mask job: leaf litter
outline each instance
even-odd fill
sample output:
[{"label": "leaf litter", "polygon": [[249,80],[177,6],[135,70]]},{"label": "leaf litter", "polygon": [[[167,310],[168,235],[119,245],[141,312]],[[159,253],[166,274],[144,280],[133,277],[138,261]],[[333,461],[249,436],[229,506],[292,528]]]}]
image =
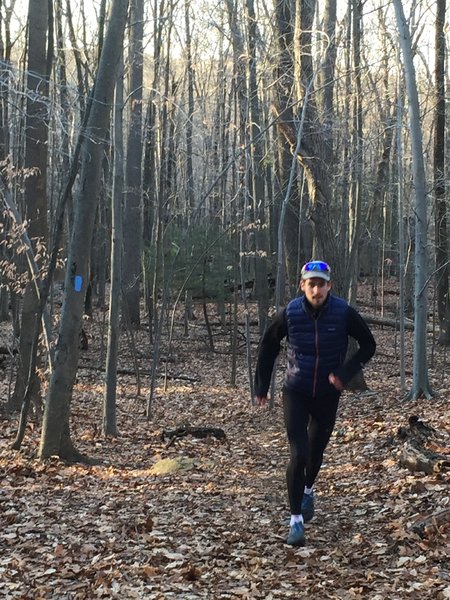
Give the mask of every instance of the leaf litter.
[{"label": "leaf litter", "polygon": [[[81,451],[102,461],[99,465],[66,464],[56,458],[41,463],[37,458],[40,425],[31,421],[21,452],[9,450],[17,428],[17,416],[2,416],[0,450],[0,597],[27,599],[143,598],[150,599],[283,599],[287,598],[397,600],[450,599],[450,518],[433,522],[433,516],[450,508],[449,471],[432,473],[412,472],[399,465],[400,442],[395,437],[410,415],[416,415],[442,434],[440,451],[450,453],[450,381],[445,350],[436,348],[429,376],[437,393],[432,400],[404,401],[399,387],[398,360],[392,330],[373,327],[380,351],[365,371],[369,392],[343,394],[337,424],[316,484],[317,510],[313,521],[306,526],[307,546],[296,549],[286,545],[288,513],[284,474],[288,457],[279,392],[273,410],[250,406],[244,347],[240,353],[236,387],[230,387],[231,359],[226,352],[212,352],[206,346],[204,331],[198,322],[191,327],[189,337],[183,337],[181,318],[174,363],[168,365],[174,372],[165,391],[160,379],[149,422],[144,418],[149,382],[143,377],[139,397],[133,375],[119,376],[117,399],[119,438],[102,437],[102,372],[86,368],[79,375],[72,406],[72,436]],[[218,427],[224,429],[228,441],[182,437],[167,447],[160,432],[185,425]],[[100,318],[89,323],[90,349],[82,355],[83,365],[97,365],[102,332]],[[414,523],[429,518],[430,524],[421,536],[414,530]],[[141,371],[150,373],[151,357],[140,353]],[[121,366],[133,367],[125,343],[121,353]],[[7,394],[6,364],[2,362],[2,398]],[[277,390],[282,380],[282,359],[277,372]],[[190,377],[191,383],[175,379],[178,373]],[[251,342],[256,355],[257,332]],[[224,334],[223,350],[229,346]]]}]

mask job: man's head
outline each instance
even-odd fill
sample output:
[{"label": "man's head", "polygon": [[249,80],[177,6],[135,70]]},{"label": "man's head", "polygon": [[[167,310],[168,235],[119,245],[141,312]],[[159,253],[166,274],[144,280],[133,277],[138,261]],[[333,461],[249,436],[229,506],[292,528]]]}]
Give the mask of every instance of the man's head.
[{"label": "man's head", "polygon": [[300,287],[306,298],[314,308],[320,308],[325,301],[331,288],[331,270],[328,264],[322,261],[311,261],[302,266]]}]

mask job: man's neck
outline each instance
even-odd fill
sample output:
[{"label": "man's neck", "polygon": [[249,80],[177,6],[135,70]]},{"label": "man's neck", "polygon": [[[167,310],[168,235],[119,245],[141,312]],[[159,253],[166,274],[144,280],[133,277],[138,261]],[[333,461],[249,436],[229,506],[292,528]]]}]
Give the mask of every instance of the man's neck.
[{"label": "man's neck", "polygon": [[311,304],[305,296],[305,305],[308,312],[315,318],[317,318],[328,303],[329,301],[330,296],[330,292],[328,292],[328,294],[323,304],[316,308]]}]

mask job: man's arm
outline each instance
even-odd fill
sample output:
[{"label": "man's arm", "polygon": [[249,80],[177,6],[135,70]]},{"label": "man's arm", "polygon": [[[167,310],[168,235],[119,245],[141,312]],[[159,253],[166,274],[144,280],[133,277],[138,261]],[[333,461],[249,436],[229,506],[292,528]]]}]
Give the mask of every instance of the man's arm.
[{"label": "man's arm", "polygon": [[287,334],[287,325],[285,315],[285,309],[275,317],[275,318],[261,339],[255,371],[255,377],[254,384],[255,396],[258,403],[264,403],[268,393],[273,367],[280,350],[282,340]]},{"label": "man's arm", "polygon": [[355,339],[358,343],[359,347],[355,354],[338,369],[333,373],[342,382],[343,386],[351,380],[357,372],[361,370],[365,365],[374,355],[376,348],[376,343],[371,331],[366,323],[359,313],[351,306],[349,306],[347,317],[347,329],[348,335]]}]

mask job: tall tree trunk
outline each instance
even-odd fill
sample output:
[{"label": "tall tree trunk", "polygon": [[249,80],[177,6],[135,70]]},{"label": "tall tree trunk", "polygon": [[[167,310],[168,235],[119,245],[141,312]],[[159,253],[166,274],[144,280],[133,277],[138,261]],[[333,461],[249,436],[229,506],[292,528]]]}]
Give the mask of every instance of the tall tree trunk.
[{"label": "tall tree trunk", "polygon": [[[60,166],[63,180],[70,172],[70,141],[69,137],[71,113],[70,114],[69,86],[67,78],[66,57],[65,49],[66,43],[63,27],[62,18],[63,11],[62,0],[56,0],[55,5],[55,21],[56,43],[57,82],[59,90],[61,107],[62,111],[61,144],[62,157]],[[67,234],[69,238],[73,219],[73,210],[72,193],[69,191],[67,214],[68,229]],[[52,244],[54,239],[50,239]]]},{"label": "tall tree trunk", "polygon": [[323,150],[325,159],[331,171],[334,165],[333,140],[333,132],[335,120],[334,109],[334,87],[336,56],[336,43],[335,38],[337,14],[336,11],[336,0],[325,0],[324,6],[323,35],[321,42],[323,58],[321,66],[318,72],[319,105],[323,124],[323,129],[324,143]]},{"label": "tall tree trunk", "polygon": [[[169,110],[168,103],[164,100],[159,117],[159,183],[156,195],[157,200],[155,208],[152,237],[154,256],[153,262],[152,300],[152,308],[153,326],[155,334],[161,330],[160,321],[163,317],[162,313],[158,311],[158,301],[159,289],[166,290],[166,276],[164,248],[165,248],[165,230],[166,216],[169,210],[168,202],[169,198],[170,184],[168,173],[171,158],[170,153],[171,142],[169,134]],[[170,17],[169,21],[166,41],[167,45],[164,64],[161,68],[161,72],[164,76],[163,81],[163,97],[168,98],[170,94],[170,60],[171,34],[174,21]],[[173,16],[173,0],[170,0],[169,14]]]},{"label": "tall tree trunk", "polygon": [[398,243],[399,265],[399,305],[400,309],[399,322],[399,360],[400,382],[401,390],[404,394],[406,390],[405,379],[405,275],[405,240],[404,197],[403,174],[403,157],[402,134],[403,112],[403,98],[401,81],[399,75],[398,80],[397,101],[396,134],[397,186]]},{"label": "tall tree trunk", "polygon": [[[53,40],[47,36],[49,25],[49,0],[30,0],[28,16],[28,52],[27,101],[25,151],[25,192],[26,218],[29,224],[28,234],[36,250],[40,243],[46,244],[48,240],[47,207],[47,199],[48,111],[47,107],[48,97],[48,80],[51,69],[52,48]],[[31,281],[26,287],[21,318],[19,364],[16,377],[12,406],[17,407],[22,402],[29,377],[33,392],[31,397],[33,402],[38,403],[40,399],[40,385],[35,369],[35,365],[31,365],[34,328],[38,311],[39,301],[35,283]],[[30,280],[34,276],[30,272]]]},{"label": "tall tree trunk", "polygon": [[445,167],[445,122],[446,118],[445,97],[445,67],[446,59],[445,36],[445,24],[446,0],[437,0],[437,9],[435,31],[435,92],[436,98],[434,144],[434,189],[435,199],[436,271],[436,288],[439,329],[439,344],[450,345],[450,313],[449,280],[450,275],[447,228],[446,186]]},{"label": "tall tree trunk", "polygon": [[143,59],[143,0],[130,0],[130,54],[129,61],[130,69],[129,86],[130,122],[127,145],[125,180],[124,242],[123,271],[124,300],[130,325],[136,328],[140,328],[140,295],[141,273],[142,233],[143,226],[142,217],[142,111]]},{"label": "tall tree trunk", "polygon": [[190,11],[191,5],[190,0],[185,0],[185,19],[186,41],[186,58],[188,105],[188,110],[186,124],[186,200],[187,222],[189,223],[192,212],[194,208],[194,200],[195,196],[194,191],[193,153],[193,129],[194,107],[194,69],[192,57],[191,31],[190,18]]},{"label": "tall tree trunk", "polygon": [[254,5],[254,0],[246,0],[246,5],[248,29],[248,73],[249,95],[250,144],[251,169],[252,179],[250,183],[255,223],[256,258],[255,263],[255,296],[258,302],[258,318],[260,334],[266,329],[269,305],[268,272],[269,261],[268,259],[269,253],[265,214],[266,210],[265,185],[263,161],[264,151],[264,142],[260,132],[262,128],[262,118],[257,81],[257,59],[256,55],[257,27]]},{"label": "tall tree trunk", "polygon": [[[349,242],[347,266],[344,279],[341,283],[343,290],[347,292],[349,303],[356,304],[357,292],[358,265],[359,261],[358,252],[361,228],[362,202],[362,182],[363,178],[362,167],[363,137],[363,123],[361,73],[361,55],[362,3],[358,0],[352,0],[352,30],[354,66],[353,124],[352,144],[353,148],[353,175],[352,179],[349,220]],[[349,389],[362,391],[368,389],[361,369],[348,384]],[[357,342],[351,337],[349,341],[348,356],[354,355],[357,349]]]},{"label": "tall tree trunk", "polygon": [[[226,0],[228,16],[232,39],[233,53],[233,74],[236,128],[238,145],[241,149],[248,146],[248,132],[249,106],[247,72],[244,60],[245,54],[244,40],[238,17],[238,6],[231,0]],[[245,153],[241,153],[239,158],[238,201],[237,213],[240,217],[239,232],[239,268],[241,287],[241,298],[244,308],[246,327],[246,335],[249,329],[249,312],[247,308],[247,301],[245,283],[247,275],[247,267],[245,258],[248,252],[247,233],[247,224],[254,221],[252,207],[249,203],[249,184],[252,180],[251,164],[247,161]],[[245,336],[247,365],[250,383],[252,380],[251,352],[250,343],[250,335]],[[252,389],[249,396],[253,398]]]},{"label": "tall tree trunk", "polygon": [[415,276],[414,303],[415,307],[414,320],[414,346],[413,379],[412,388],[408,394],[408,398],[416,399],[423,395],[427,398],[433,397],[429,383],[428,374],[427,345],[427,318],[428,294],[427,275],[428,271],[427,254],[427,190],[425,173],[419,101],[409,28],[406,21],[401,0],[394,0],[399,36],[400,45],[403,57],[407,92],[409,104],[409,114],[412,145],[412,162],[415,199]]},{"label": "tall tree trunk", "polygon": [[69,419],[70,415],[70,405],[78,366],[79,342],[91,244],[100,184],[104,143],[109,127],[109,119],[121,53],[127,16],[128,0],[113,0],[108,28],[100,60],[94,92],[93,104],[89,117],[82,158],[79,191],[77,195],[75,218],[67,265],[65,281],[65,295],[62,308],[59,335],[55,359],[55,365],[50,381],[43,423],[39,454],[42,459],[57,454],[62,458],[78,460],[82,458],[73,445],[70,435]]},{"label": "tall tree trunk", "polygon": [[156,262],[156,257],[149,252],[150,248],[155,248],[153,235],[158,198],[156,171],[157,139],[157,92],[159,85],[162,57],[162,42],[165,20],[162,16],[165,12],[165,0],[154,0],[154,7],[153,22],[154,32],[153,59],[153,73],[152,84],[147,105],[145,121],[145,126],[143,180],[143,239],[145,254],[144,277],[145,291],[144,295],[149,317],[149,332],[150,342],[152,342],[153,330],[153,312],[154,308],[153,291],[153,272]]},{"label": "tall tree trunk", "polygon": [[[114,109],[114,122],[113,135],[114,157],[112,201],[111,277],[109,308],[108,338],[107,349],[105,385],[104,396],[103,431],[105,435],[117,436],[116,401],[117,373],[117,359],[120,330],[120,306],[122,282],[122,199],[124,187],[124,169],[123,130],[122,126],[124,97],[123,88],[123,73],[119,72],[116,90]],[[122,60],[120,66],[120,72],[123,67]]]},{"label": "tall tree trunk", "polygon": [[358,252],[361,226],[362,204],[362,182],[363,178],[362,167],[363,137],[363,122],[361,74],[361,50],[362,4],[360,0],[352,0],[352,31],[354,67],[353,121],[352,145],[353,149],[352,164],[352,183],[350,189],[351,196],[349,206],[349,244],[346,263],[345,278],[341,283],[343,289],[347,294],[350,303],[356,302],[357,288]]},{"label": "tall tree trunk", "polygon": [[[6,159],[10,152],[9,119],[9,86],[10,70],[11,48],[11,25],[12,7],[11,9],[2,11],[2,15],[0,18],[0,60],[2,64],[0,80],[0,165],[6,166]],[[0,273],[0,322],[7,321],[9,314],[9,292],[7,283],[7,279],[1,271]],[[0,210],[0,260],[7,260],[8,254],[4,243],[6,236],[6,218]],[[3,176],[3,166],[0,170],[0,176]]]},{"label": "tall tree trunk", "polygon": [[[293,49],[294,37],[294,8],[292,4],[283,0],[275,0],[276,47],[277,53],[277,60],[275,70],[276,85],[275,92],[275,111],[277,119],[276,155],[279,186],[276,190],[274,216],[277,222],[273,224],[274,228],[279,231],[279,220],[287,189],[290,195],[288,200],[289,218],[285,220],[285,228],[283,232],[283,245],[286,259],[282,261],[280,272],[280,263],[278,258],[277,279],[276,283],[280,303],[285,304],[284,298],[286,275],[290,281],[294,278],[296,271],[298,220],[298,208],[299,203],[296,186],[290,185],[292,162],[291,154],[296,144],[296,134],[292,127],[294,123],[294,114],[293,105],[295,98],[294,80],[295,82]],[[293,138],[287,139],[285,128],[288,123]],[[278,247],[280,242],[276,239],[274,247]]]},{"label": "tall tree trunk", "polygon": [[106,282],[108,263],[109,231],[109,221],[108,216],[109,212],[108,199],[108,189],[106,186],[110,178],[110,164],[113,159],[109,152],[103,161],[103,173],[102,178],[104,185],[99,200],[98,212],[97,217],[99,226],[95,236],[96,244],[96,253],[95,278],[97,299],[96,304],[99,308],[103,309],[105,305],[106,291]]},{"label": "tall tree trunk", "polygon": [[[313,94],[315,74],[313,68],[311,57],[312,52],[311,39],[311,33],[313,28],[315,4],[315,0],[296,0],[294,47],[296,71],[295,77],[296,87],[296,100],[301,108],[306,95],[312,96],[307,101],[307,112],[305,119],[303,138],[298,153],[298,160],[304,170],[311,204],[311,218],[315,227],[315,257],[333,260],[334,278],[337,283],[342,282],[345,271],[341,247],[336,236],[336,228],[331,209],[332,189],[330,175],[322,150],[324,139],[323,128],[319,120]],[[284,112],[277,115],[279,126],[290,146],[292,152],[297,147],[297,134]]]},{"label": "tall tree trunk", "polygon": [[66,0],[66,14],[68,29],[68,35],[72,48],[76,69],[78,93],[78,100],[80,104],[80,109],[81,121],[83,120],[86,107],[85,101],[87,94],[88,87],[85,82],[83,63],[80,49],[78,47],[73,21],[72,15],[71,0]]}]

